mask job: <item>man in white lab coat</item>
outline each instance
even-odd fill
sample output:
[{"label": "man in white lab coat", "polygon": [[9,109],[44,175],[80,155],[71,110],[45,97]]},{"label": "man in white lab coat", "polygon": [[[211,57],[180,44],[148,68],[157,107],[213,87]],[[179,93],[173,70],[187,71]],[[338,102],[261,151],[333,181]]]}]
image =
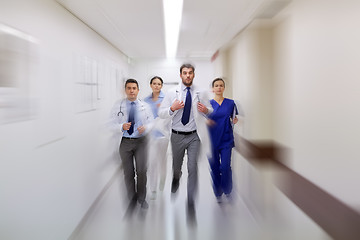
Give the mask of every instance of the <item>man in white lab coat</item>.
[{"label": "man in white lab coat", "polygon": [[149,208],[146,199],[147,169],[147,134],[150,130],[152,126],[153,116],[150,106],[145,102],[137,98],[139,91],[138,82],[134,79],[128,79],[125,84],[125,88],[126,98],[118,101],[115,103],[111,111],[111,120],[110,125],[113,130],[120,132],[122,136],[119,150],[124,172],[125,183],[129,199],[130,199],[130,207],[133,208],[137,200],[143,209]]},{"label": "man in white lab coat", "polygon": [[172,133],[171,136],[171,142],[173,158],[173,177],[171,189],[172,193],[176,193],[179,186],[179,181],[182,174],[181,169],[185,152],[186,149],[188,160],[187,164],[188,172],[187,193],[188,197],[187,208],[189,217],[195,217],[195,211],[194,200],[197,192],[198,178],[198,169],[197,165],[201,143],[208,142],[208,132],[206,124],[207,120],[207,115],[211,113],[213,109],[210,104],[207,92],[197,87],[192,83],[195,76],[195,69],[193,65],[189,64],[183,64],[180,68],[180,75],[181,81],[180,85],[170,90],[166,93],[165,97],[160,106],[159,115],[162,118],[171,118]]}]

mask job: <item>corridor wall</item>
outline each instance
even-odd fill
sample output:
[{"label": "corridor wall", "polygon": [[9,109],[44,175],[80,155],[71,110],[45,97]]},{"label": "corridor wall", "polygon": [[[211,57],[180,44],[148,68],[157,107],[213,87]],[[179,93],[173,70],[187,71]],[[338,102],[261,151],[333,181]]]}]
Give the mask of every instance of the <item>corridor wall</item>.
[{"label": "corridor wall", "polygon": [[[221,50],[227,66],[224,71],[233,84],[233,97],[241,101],[245,111],[246,119],[242,135],[250,140],[271,142],[289,148],[287,163],[294,171],[356,210],[359,209],[359,193],[355,190],[360,180],[358,173],[360,166],[358,159],[360,157],[357,144],[360,133],[357,127],[360,118],[359,101],[359,73],[357,65],[360,55],[358,45],[360,33],[356,23],[360,20],[357,13],[360,9],[360,5],[357,1],[349,0],[340,2],[319,0],[315,1],[301,0],[294,0],[273,19],[256,19],[227,46]],[[262,191],[266,191],[267,187],[261,185],[254,185]],[[280,201],[271,197],[273,202]],[[319,199],[313,199],[315,205]],[[267,182],[272,179],[265,178]]]},{"label": "corridor wall", "polygon": [[54,1],[40,0],[0,1],[0,59],[1,63],[0,98],[0,213],[0,239],[67,239],[72,233],[96,198],[119,166],[119,161],[114,154],[118,140],[112,138],[105,126],[111,107],[115,100],[121,96],[121,85],[128,72],[127,57],[115,48]]}]

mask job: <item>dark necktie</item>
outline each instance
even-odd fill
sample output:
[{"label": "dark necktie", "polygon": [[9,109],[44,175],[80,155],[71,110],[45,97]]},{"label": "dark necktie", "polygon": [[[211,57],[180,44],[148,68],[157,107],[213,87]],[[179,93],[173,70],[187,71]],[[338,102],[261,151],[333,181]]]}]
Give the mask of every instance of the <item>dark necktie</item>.
[{"label": "dark necktie", "polygon": [[128,122],[131,122],[131,126],[130,126],[129,130],[127,130],[130,136],[132,134],[134,130],[135,120],[135,102],[131,102],[131,109],[130,107]]},{"label": "dark necktie", "polygon": [[192,102],[190,90],[190,87],[187,87],[187,93],[185,103],[184,109],[181,121],[184,124],[182,125],[186,125],[189,121],[191,106]]}]

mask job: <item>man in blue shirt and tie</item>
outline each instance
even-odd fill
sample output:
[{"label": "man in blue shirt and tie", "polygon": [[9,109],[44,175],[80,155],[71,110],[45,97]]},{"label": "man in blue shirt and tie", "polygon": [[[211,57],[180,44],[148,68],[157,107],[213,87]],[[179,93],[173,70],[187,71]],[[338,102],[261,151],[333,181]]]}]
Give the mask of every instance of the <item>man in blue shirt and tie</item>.
[{"label": "man in blue shirt and tie", "polygon": [[191,220],[195,218],[195,208],[194,203],[198,182],[197,163],[199,155],[201,143],[208,141],[208,132],[206,124],[208,114],[212,113],[212,108],[210,104],[207,92],[200,89],[193,85],[193,80],[195,76],[195,69],[193,65],[189,64],[183,64],[180,68],[180,75],[181,81],[180,85],[172,89],[167,92],[163,101],[160,106],[159,115],[162,118],[171,118],[172,133],[171,136],[171,142],[173,157],[173,177],[171,189],[172,193],[177,192],[179,185],[180,178],[182,174],[181,169],[185,152],[187,149],[188,163],[187,161],[188,174],[187,191],[188,203],[187,201],[188,216]]},{"label": "man in blue shirt and tie", "polygon": [[[148,209],[148,204],[146,201],[147,167],[147,139],[146,135],[150,130],[153,119],[153,115],[150,106],[143,101],[137,98],[139,91],[138,82],[134,79],[128,79],[125,84],[126,99],[119,100],[114,105],[111,112],[111,127],[117,131],[121,131],[122,135],[119,151],[124,171],[125,184],[130,202],[130,207],[134,207],[137,201],[143,209]],[[135,174],[136,176],[136,183],[135,180]]]}]

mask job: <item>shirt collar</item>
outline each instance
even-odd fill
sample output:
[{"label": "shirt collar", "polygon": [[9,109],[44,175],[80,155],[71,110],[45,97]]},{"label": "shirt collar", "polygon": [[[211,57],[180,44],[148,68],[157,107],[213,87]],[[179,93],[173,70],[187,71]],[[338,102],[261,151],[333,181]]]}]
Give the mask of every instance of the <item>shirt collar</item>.
[{"label": "shirt collar", "polygon": [[[161,90],[158,97],[160,98],[164,98],[165,95]],[[147,97],[151,99],[153,98],[153,93],[152,93]]]},{"label": "shirt collar", "polygon": [[[187,86],[185,86],[181,81],[181,87],[182,91],[186,91]],[[193,89],[193,85],[191,85],[190,88],[191,91]]]},{"label": "shirt collar", "polygon": [[[126,102],[127,104],[131,104],[132,100],[131,102],[130,100],[126,98]],[[137,105],[139,100],[137,99],[134,101],[132,101],[136,103],[134,104]]]}]

